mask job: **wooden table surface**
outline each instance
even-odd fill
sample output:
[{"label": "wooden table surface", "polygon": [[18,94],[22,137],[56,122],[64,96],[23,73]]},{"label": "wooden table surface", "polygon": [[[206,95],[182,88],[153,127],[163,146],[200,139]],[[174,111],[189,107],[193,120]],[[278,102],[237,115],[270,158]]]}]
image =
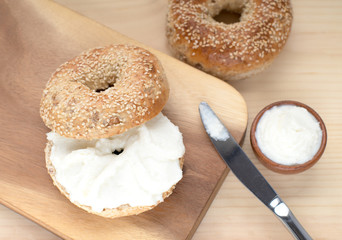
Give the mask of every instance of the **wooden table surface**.
[{"label": "wooden table surface", "polygon": [[[262,73],[242,81],[229,83],[240,92],[247,102],[249,117],[247,133],[243,148],[258,168],[292,210],[314,239],[340,239],[342,235],[342,82],[342,0],[293,0],[294,20],[291,35],[284,50],[270,67]],[[265,106],[275,101],[287,99],[296,100],[313,107],[324,120],[328,133],[328,141],[326,150],[321,159],[314,167],[302,173],[294,175],[283,175],[270,171],[260,164],[254,155],[249,142],[249,133],[250,125],[256,114]],[[192,239],[291,239],[291,236],[283,226],[236,178],[233,174],[229,174]],[[112,0],[55,0],[58,2],[123,34],[170,55],[165,35],[166,0]],[[36,224],[0,204],[0,239],[61,239]]]}]

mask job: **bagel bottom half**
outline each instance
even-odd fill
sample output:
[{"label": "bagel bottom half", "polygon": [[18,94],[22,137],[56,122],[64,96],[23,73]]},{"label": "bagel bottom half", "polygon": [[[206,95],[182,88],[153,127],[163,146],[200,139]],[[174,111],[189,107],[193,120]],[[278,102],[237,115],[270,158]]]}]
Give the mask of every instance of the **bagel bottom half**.
[{"label": "bagel bottom half", "polygon": [[[137,128],[131,130],[124,135],[119,135],[106,139],[93,140],[84,145],[84,140],[76,140],[60,136],[53,132],[48,134],[48,141],[45,150],[46,167],[55,185],[64,196],[77,206],[86,211],[103,217],[112,218],[139,214],[155,207],[172,193],[181,176],[184,160],[184,147],[178,127],[167,125],[172,123],[160,113],[156,118]],[[111,155],[112,149],[104,155],[103,151],[107,151],[110,143],[115,145],[119,139],[125,139],[129,144],[123,149],[123,153],[118,156]],[[91,172],[84,171],[95,167],[101,173],[110,173],[109,177],[105,174],[107,180],[96,186],[95,192],[93,186],[97,184],[98,179],[102,179],[103,175],[96,175],[97,171]],[[146,190],[154,200],[146,200]],[[68,158],[76,152],[82,152],[75,158]],[[165,138],[170,137],[175,131],[177,137],[173,137],[173,141]],[[159,149],[151,153],[150,144]],[[152,141],[153,142],[142,146],[139,137],[144,143]],[[128,180],[129,184],[133,181],[133,188],[129,185],[124,185]],[[66,157],[60,157],[60,153],[67,153]],[[135,152],[133,146],[138,146],[139,151]],[[172,146],[182,146],[173,151]],[[101,143],[105,148],[98,147],[97,143]],[[146,164],[143,168],[139,167],[142,162]],[[102,152],[98,155],[91,155],[98,151]],[[165,163],[169,158],[172,163]],[[92,197],[89,203],[89,193]],[[78,148],[78,143],[83,146]],[[95,178],[91,177],[95,172]],[[170,154],[165,155],[168,150]],[[170,134],[170,127],[173,129]],[[118,165],[118,168],[111,168]],[[139,195],[140,191],[144,195]],[[179,170],[170,170],[174,168]]]},{"label": "bagel bottom half", "polygon": [[[139,214],[146,211],[150,210],[157,206],[160,202],[154,205],[148,206],[140,206],[132,207],[128,204],[120,206],[116,208],[106,208],[101,212],[93,211],[91,207],[84,205],[80,204],[77,202],[72,202],[77,206],[82,209],[90,213],[109,218],[114,218]],[[45,153],[46,165],[48,172],[52,179],[54,184],[64,196],[70,200],[69,194],[61,184],[56,180],[55,175],[56,171],[50,159],[51,149],[53,145],[51,141],[48,141],[45,149]],[[175,188],[176,184],[167,191],[163,193],[163,200],[170,196]],[[180,167],[183,168],[184,160],[184,156],[179,159]]]}]

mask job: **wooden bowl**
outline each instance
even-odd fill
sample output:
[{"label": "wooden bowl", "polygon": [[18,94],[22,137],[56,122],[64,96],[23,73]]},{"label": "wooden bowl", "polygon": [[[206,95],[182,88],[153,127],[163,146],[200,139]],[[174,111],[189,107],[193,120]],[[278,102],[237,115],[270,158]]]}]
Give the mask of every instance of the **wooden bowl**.
[{"label": "wooden bowl", "polygon": [[[327,141],[327,133],[325,125],[318,113],[308,106],[302,103],[296,101],[288,100],[280,101],[271,104],[267,106],[258,113],[253,122],[251,126],[250,135],[250,139],[253,150],[256,155],[260,161],[262,163],[268,168],[276,172],[286,174],[292,174],[301,172],[306,170],[313,166],[321,157],[325,149]],[[259,121],[263,114],[268,110],[275,106],[279,106],[282,105],[293,105],[305,108],[306,110],[314,116],[319,123],[320,127],[322,131],[322,139],[320,147],[317,152],[312,159],[302,164],[289,165],[285,165],[274,162],[263,154],[259,147],[255,136],[255,132]]]}]

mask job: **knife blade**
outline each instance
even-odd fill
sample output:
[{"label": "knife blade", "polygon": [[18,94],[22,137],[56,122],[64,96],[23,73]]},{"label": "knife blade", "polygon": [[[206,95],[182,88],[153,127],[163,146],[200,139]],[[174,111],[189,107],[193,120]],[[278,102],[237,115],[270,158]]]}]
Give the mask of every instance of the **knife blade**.
[{"label": "knife blade", "polygon": [[205,129],[213,144],[221,157],[239,180],[263,203],[269,208],[288,229],[295,239],[304,240],[308,240],[312,239],[299,222],[288,207],[254,165],[235,140],[214,112],[206,102],[201,102],[199,108],[200,116]]}]

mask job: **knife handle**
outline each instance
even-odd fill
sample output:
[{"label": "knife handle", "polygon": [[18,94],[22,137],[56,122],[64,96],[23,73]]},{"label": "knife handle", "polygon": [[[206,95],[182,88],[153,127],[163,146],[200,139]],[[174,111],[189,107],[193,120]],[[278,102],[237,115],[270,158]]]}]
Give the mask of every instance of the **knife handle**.
[{"label": "knife handle", "polygon": [[287,228],[296,240],[313,240],[296,218],[291,211],[287,206],[281,199],[281,198],[277,196],[271,202],[269,207],[280,220]]}]

